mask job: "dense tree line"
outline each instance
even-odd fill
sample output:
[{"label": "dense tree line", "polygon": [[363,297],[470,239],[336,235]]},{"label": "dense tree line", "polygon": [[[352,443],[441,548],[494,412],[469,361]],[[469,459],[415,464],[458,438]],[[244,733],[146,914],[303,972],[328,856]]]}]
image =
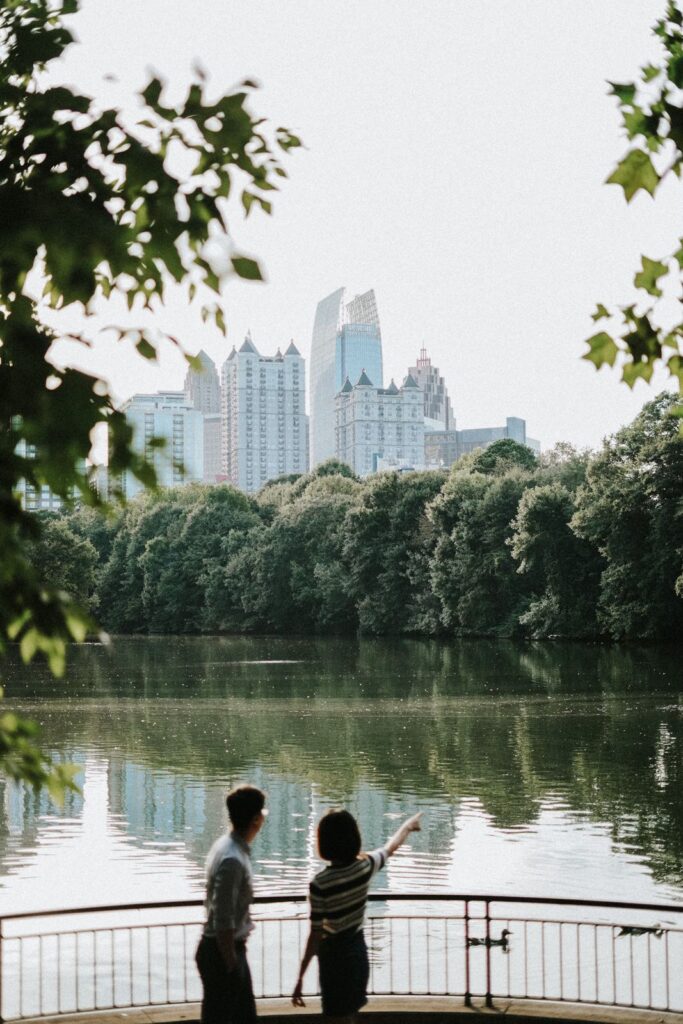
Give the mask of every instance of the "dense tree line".
[{"label": "dense tree line", "polygon": [[449,472],[383,473],[359,481],[344,464],[330,461],[308,475],[272,482],[251,498],[228,486],[196,486],[147,494],[109,521],[85,506],[47,520],[33,557],[55,581],[92,608],[110,632],[200,633],[233,632],[467,635],[673,640],[683,635],[683,442],[671,410],[674,398],[666,393],[647,405],[633,423],[605,441],[598,454],[580,453],[562,444],[539,458],[511,440],[501,441],[456,463]]}]

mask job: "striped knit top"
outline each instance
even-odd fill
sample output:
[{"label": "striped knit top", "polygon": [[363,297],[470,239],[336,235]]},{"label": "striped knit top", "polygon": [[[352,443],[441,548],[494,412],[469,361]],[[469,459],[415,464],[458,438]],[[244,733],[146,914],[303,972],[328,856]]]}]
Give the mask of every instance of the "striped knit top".
[{"label": "striped knit top", "polygon": [[383,848],[362,855],[351,863],[343,866],[328,866],[316,875],[310,884],[311,926],[321,928],[327,935],[335,935],[344,932],[361,930],[363,926],[368,892],[371,879],[386,863],[388,854]]}]

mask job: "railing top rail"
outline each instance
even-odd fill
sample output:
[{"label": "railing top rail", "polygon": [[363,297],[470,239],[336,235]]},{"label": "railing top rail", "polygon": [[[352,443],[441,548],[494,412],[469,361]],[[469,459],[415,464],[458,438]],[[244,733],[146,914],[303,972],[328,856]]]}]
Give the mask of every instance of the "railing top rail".
[{"label": "railing top rail", "polygon": [[[556,897],[520,896],[480,893],[408,892],[374,891],[368,895],[369,902],[445,902],[534,905],[539,906],[560,906],[683,914],[683,904],[641,903]],[[201,907],[205,904],[201,898],[189,899],[101,905],[0,914],[0,928],[5,921],[84,915],[113,912],[121,913],[148,910],[168,910],[193,907]],[[307,892],[289,893],[290,894],[255,895],[253,903],[258,904],[303,903],[309,898]]]}]

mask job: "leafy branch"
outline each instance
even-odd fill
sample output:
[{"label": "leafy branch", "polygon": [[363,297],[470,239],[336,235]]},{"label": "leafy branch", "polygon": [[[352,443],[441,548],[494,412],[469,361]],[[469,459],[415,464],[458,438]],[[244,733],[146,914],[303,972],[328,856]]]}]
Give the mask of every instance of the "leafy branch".
[{"label": "leafy branch", "polygon": [[[632,145],[606,182],[622,187],[627,203],[642,190],[654,197],[662,181],[672,174],[680,179],[683,163],[683,14],[676,0],[668,0],[665,14],[653,28],[664,49],[661,63],[644,65],[637,82],[610,83],[610,91],[618,100],[625,132]],[[662,285],[668,277],[670,288],[680,287],[683,270],[683,237],[672,252],[660,258],[642,257],[641,269],[634,276],[634,286],[642,294],[639,302],[612,311],[599,303],[593,317],[594,322],[605,320],[619,321],[613,329],[600,331],[587,340],[588,352],[583,356],[598,368],[605,364],[613,367],[619,357],[623,380],[632,388],[639,378],[649,383],[656,365],[664,365],[678,384],[679,392],[683,393],[683,321],[665,328],[658,324],[658,302],[663,294]],[[679,403],[672,412],[683,418],[683,406]]]}]

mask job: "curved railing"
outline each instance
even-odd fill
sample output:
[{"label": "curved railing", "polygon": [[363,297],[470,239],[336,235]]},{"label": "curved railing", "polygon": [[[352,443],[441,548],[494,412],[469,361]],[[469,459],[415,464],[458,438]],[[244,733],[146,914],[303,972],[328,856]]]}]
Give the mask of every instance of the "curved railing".
[{"label": "curved railing", "polygon": [[[496,999],[531,999],[683,1012],[683,906],[471,894],[373,893],[366,929],[371,962],[370,993],[377,995],[424,995],[453,997],[454,1007],[479,1001],[491,1007]],[[0,919],[0,1020],[11,1020],[86,1011],[187,1003],[201,998],[193,956],[204,915],[200,900],[84,908],[10,915]],[[291,993],[307,931],[305,896],[257,896],[254,909],[256,928],[248,944],[256,998],[282,997]],[[309,969],[307,994],[318,992],[314,968]]]}]

